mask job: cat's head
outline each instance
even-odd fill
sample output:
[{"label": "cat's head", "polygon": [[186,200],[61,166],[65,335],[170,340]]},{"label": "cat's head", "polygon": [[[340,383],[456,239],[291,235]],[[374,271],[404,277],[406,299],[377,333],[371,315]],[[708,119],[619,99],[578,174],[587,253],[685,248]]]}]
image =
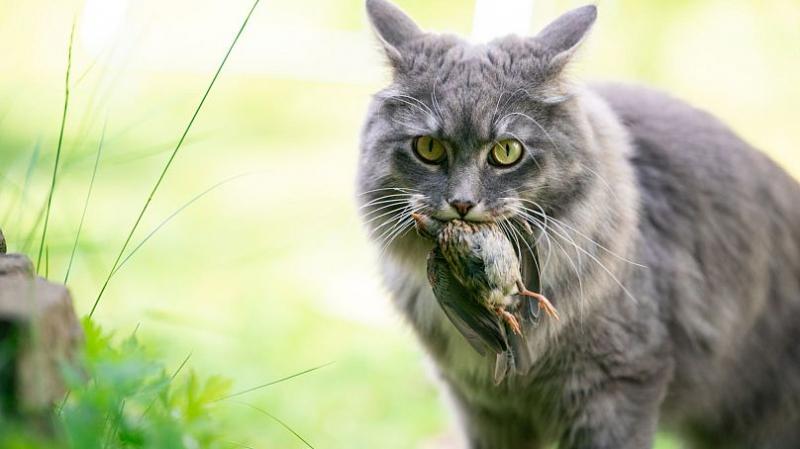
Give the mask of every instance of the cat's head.
[{"label": "cat's head", "polygon": [[458,218],[473,221],[533,221],[545,213],[552,213],[579,197],[594,164],[590,145],[592,130],[562,73],[596,19],[596,7],[586,6],[567,12],[534,37],[507,36],[485,44],[472,44],[456,37],[423,32],[407,15],[386,0],[367,0],[367,12],[394,74],[392,84],[375,95],[363,130],[359,178],[360,201],[373,238],[385,243],[402,235],[412,227],[411,212],[422,212],[444,220]]}]

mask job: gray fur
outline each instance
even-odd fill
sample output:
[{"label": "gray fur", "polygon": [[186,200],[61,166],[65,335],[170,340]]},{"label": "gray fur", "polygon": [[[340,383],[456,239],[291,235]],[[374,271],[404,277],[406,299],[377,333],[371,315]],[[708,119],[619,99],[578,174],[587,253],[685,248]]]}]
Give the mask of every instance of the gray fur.
[{"label": "gray fur", "polygon": [[[383,0],[368,0],[369,12],[380,36],[392,36],[394,81],[373,98],[363,131],[358,183],[366,224],[382,251],[385,283],[430,354],[457,410],[471,448],[511,449],[544,447],[555,442],[562,448],[650,448],[658,425],[680,432],[692,448],[800,448],[800,211],[800,186],[767,157],[753,149],[712,116],[650,89],[617,85],[580,86],[565,79],[561,70],[594,21],[594,7],[574,10],[533,38],[509,37],[474,46],[454,37],[418,32],[406,41],[387,28],[394,22],[407,30],[410,19]],[[529,243],[539,252],[541,289],[561,313],[561,321],[543,320],[524,331],[535,365],[528,375],[512,377],[495,387],[492,380],[493,361],[476,353],[440,311],[425,276],[425,258],[432,245],[412,232],[414,209],[445,219],[458,216],[448,202],[456,198],[478,203],[465,219],[516,222],[518,207],[538,203],[551,221],[531,222],[547,235]],[[486,163],[486,153],[495,139],[517,138],[526,146],[526,160],[510,168],[500,169]],[[426,165],[412,155],[411,140],[417,135],[432,135],[448,143],[448,159],[443,166]],[[526,244],[521,251],[530,260]]]}]

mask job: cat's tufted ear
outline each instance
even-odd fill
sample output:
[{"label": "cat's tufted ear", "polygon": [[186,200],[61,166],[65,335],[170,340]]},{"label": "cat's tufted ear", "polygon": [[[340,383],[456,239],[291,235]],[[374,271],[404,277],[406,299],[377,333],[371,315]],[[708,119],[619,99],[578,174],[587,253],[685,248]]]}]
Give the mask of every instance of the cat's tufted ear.
[{"label": "cat's tufted ear", "polygon": [[533,38],[536,42],[544,48],[550,57],[549,63],[552,70],[559,71],[567,64],[585,38],[597,18],[597,8],[593,5],[587,5],[572,10],[562,15],[547,26]]},{"label": "cat's tufted ear", "polygon": [[403,44],[423,34],[423,33],[410,17],[409,17],[401,10],[387,0],[366,0],[366,6],[367,14],[374,30],[381,41],[388,58],[393,65],[397,66],[401,64],[403,59],[402,52]]}]

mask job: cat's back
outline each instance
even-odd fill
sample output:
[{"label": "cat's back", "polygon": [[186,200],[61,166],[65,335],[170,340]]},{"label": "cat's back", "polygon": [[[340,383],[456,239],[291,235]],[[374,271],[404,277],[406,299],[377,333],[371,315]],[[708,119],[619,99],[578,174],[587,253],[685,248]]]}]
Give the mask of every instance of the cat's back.
[{"label": "cat's back", "polygon": [[[609,104],[630,136],[633,150],[630,156],[640,196],[640,231],[643,239],[638,256],[649,268],[653,282],[648,295],[658,302],[669,325],[676,362],[675,379],[667,403],[669,408],[696,423],[725,412],[734,421],[742,410],[752,410],[759,402],[777,410],[791,409],[800,392],[800,353],[795,348],[800,332],[796,324],[800,318],[800,206],[800,185],[774,162],[745,142],[715,117],[660,92],[640,87],[605,84],[591,88]],[[723,427],[734,423],[715,422]]]},{"label": "cat's back", "polygon": [[686,175],[703,172],[713,177],[705,181],[720,180],[748,185],[761,184],[764,180],[759,177],[769,173],[778,174],[781,179],[774,179],[769,182],[788,182],[796,187],[796,182],[790,179],[785,172],[760,152],[754,149],[717,118],[705,111],[701,110],[658,90],[641,86],[613,83],[600,83],[591,86],[591,90],[598,94],[609,104],[631,136],[636,150],[634,162],[640,165],[655,163],[670,163],[667,168],[682,169]]},{"label": "cat's back", "polygon": [[[800,196],[800,184],[767,156],[752,147],[714,116],[663,93],[648,88],[618,84],[598,84],[592,89],[608,103],[627,132],[633,149],[629,156],[640,196],[640,227],[644,240],[644,258],[663,275],[687,277],[681,285],[671,285],[671,291],[659,293],[676,298],[676,302],[699,295],[720,300],[720,304],[698,297],[703,309],[721,305],[740,309],[730,316],[754,320],[768,303],[789,302],[800,313],[800,208],[796,203]],[[796,287],[788,292],[786,282]],[[707,310],[720,316],[720,310]]]},{"label": "cat's back", "polygon": [[[732,222],[747,221],[750,226],[762,228],[775,224],[800,225],[800,209],[794,203],[800,196],[800,186],[791,176],[764,154],[752,147],[718,119],[710,114],[659,91],[645,87],[609,83],[592,85],[592,89],[608,103],[628,133],[633,145],[631,160],[643,198],[642,211],[651,224],[676,225],[678,217],[691,220],[695,229],[710,221],[725,220]],[[793,236],[800,239],[800,229],[795,225]]]}]

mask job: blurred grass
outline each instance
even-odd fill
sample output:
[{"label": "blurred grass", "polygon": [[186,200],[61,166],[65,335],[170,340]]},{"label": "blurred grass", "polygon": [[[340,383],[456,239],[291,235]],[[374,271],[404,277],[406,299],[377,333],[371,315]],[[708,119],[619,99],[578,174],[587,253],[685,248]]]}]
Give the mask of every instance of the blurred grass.
[{"label": "blurred grass", "polygon": [[[423,368],[422,355],[409,331],[393,313],[378,280],[374,258],[356,219],[353,197],[358,135],[368,98],[386,76],[362,18],[361,1],[302,3],[274,0],[260,11],[216,86],[134,240],[134,244],[182,204],[219,181],[243,173],[252,173],[210,192],[164,226],[113,279],[95,319],[125,335],[140,324],[139,336],[175,367],[192,350],[191,365],[201,373],[229,376],[240,390],[334,360],[326,368],[247,395],[247,401],[280,417],[318,448],[409,448],[442,434],[449,419]],[[48,237],[50,277],[63,278],[81,213],[103,124],[107,118],[106,141],[70,283],[79,313],[87,313],[138,209],[178,138],[248,2],[175,1],[160,5],[149,0],[129,5],[125,16],[142,27],[124,30],[131,40],[96,55],[79,39],[75,74],[88,73],[74,89]],[[772,0],[767,8],[744,1],[623,2],[599,2],[601,19],[575,72],[597,78],[619,78],[657,85],[714,112],[792,171],[800,174],[795,107],[800,101],[795,82],[800,76],[798,49],[785,43],[800,40],[800,6],[790,0]],[[65,46],[72,13],[81,10],[81,3],[0,2],[0,50],[14,43],[0,62],[0,221],[12,248],[18,251],[43,208],[56,147]],[[264,415],[244,406],[225,405],[231,433],[254,447],[302,447],[302,443]],[[399,1],[425,27],[468,33],[472,2],[427,2]],[[266,31],[287,24],[298,26],[299,33],[324,30],[355,34],[352,52],[338,40],[306,40],[288,35],[280,50]],[[537,26],[574,3],[565,1],[537,1]],[[337,53],[308,70],[293,54]],[[665,438],[658,449],[679,447]]]}]

